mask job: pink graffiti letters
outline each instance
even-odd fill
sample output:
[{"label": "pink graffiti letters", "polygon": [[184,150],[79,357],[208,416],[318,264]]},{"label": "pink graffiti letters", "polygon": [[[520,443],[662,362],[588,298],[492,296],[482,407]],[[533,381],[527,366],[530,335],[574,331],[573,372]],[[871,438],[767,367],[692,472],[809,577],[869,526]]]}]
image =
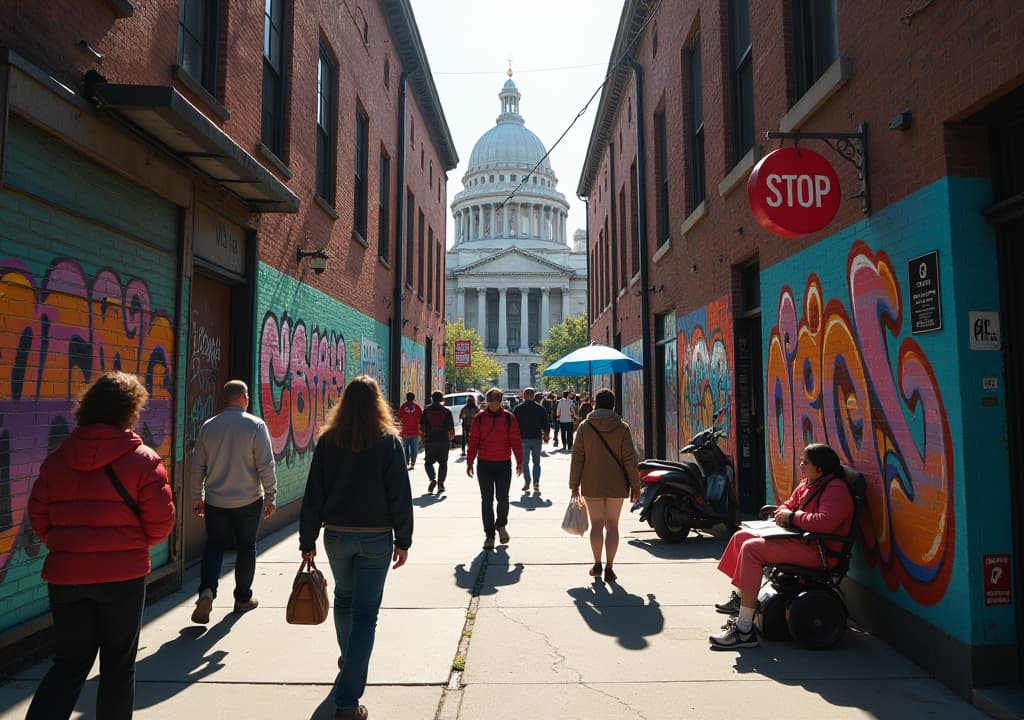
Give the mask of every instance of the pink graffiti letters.
[{"label": "pink graffiti letters", "polygon": [[[0,260],[0,317],[4,317],[0,339],[0,435],[9,452],[0,454],[0,476],[10,480],[0,484],[0,577],[4,576],[17,544],[26,542],[25,508],[30,491],[44,456],[61,442],[73,425],[71,413],[78,393],[98,374],[114,368],[139,375],[150,392],[150,400],[136,429],[164,458],[170,457],[174,338],[174,329],[167,312],[153,308],[149,288],[137,277],[123,284],[115,272],[103,268],[91,279],[75,260],[54,259],[41,284],[20,260]],[[38,547],[26,547],[31,556],[38,552]]]},{"label": "pink graffiti letters", "polygon": [[862,525],[869,562],[878,565],[890,590],[902,585],[918,603],[934,604],[944,597],[953,565],[954,521],[952,482],[952,440],[937,378],[927,357],[913,338],[899,339],[902,329],[901,292],[888,256],[858,241],[851,248],[846,266],[850,312],[836,298],[825,303],[819,278],[811,274],[804,289],[803,317],[798,319],[796,299],[788,285],[780,292],[777,322],[769,340],[767,370],[768,450],[772,484],[776,497],[786,497],[796,480],[798,454],[809,441],[826,441],[838,450],[844,461],[863,471],[870,487]]},{"label": "pink graffiti letters", "polygon": [[308,334],[304,320],[292,320],[285,313],[280,320],[269,311],[263,321],[260,338],[259,380],[260,390],[260,410],[270,433],[275,456],[281,458],[294,452],[303,453],[312,450],[319,429],[331,407],[339,400],[345,385],[347,366],[345,340],[342,333],[315,328]]}]

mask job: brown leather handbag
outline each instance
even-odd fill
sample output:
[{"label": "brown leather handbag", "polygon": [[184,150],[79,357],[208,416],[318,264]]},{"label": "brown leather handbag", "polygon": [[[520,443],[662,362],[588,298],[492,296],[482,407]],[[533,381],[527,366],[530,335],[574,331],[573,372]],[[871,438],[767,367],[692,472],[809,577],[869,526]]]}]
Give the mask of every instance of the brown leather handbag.
[{"label": "brown leather handbag", "polygon": [[288,624],[315,625],[323,623],[329,614],[330,606],[326,581],[322,572],[317,569],[313,560],[303,560],[293,582],[293,587],[287,603],[286,612],[286,620]]}]

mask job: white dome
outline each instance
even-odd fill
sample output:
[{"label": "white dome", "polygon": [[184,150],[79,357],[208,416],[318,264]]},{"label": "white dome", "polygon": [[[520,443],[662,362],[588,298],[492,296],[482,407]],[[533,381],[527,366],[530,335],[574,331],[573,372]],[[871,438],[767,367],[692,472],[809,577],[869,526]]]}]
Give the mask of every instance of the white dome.
[{"label": "white dome", "polygon": [[[545,156],[547,151],[540,139],[523,125],[514,123],[500,123],[487,132],[478,140],[471,153],[467,172],[471,173],[497,165],[502,167],[510,165],[530,170]],[[551,168],[549,161],[545,158],[539,169],[550,172]]]}]

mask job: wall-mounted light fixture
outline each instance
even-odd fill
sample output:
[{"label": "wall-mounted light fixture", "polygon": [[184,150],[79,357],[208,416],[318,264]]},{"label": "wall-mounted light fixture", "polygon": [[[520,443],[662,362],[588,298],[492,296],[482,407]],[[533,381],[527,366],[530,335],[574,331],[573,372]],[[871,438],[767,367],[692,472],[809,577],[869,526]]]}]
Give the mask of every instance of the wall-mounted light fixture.
[{"label": "wall-mounted light fixture", "polygon": [[330,254],[325,247],[315,251],[304,251],[297,247],[296,256],[298,264],[305,258],[309,258],[309,267],[317,274],[322,274],[327,268],[329,258]]}]

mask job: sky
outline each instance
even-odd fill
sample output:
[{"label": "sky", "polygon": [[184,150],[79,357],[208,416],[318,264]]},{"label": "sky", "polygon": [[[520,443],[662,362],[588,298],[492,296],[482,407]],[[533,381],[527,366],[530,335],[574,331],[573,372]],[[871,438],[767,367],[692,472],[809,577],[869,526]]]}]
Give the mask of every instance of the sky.
[{"label": "sky", "polygon": [[[623,4],[620,0],[410,0],[460,164],[448,176],[449,217],[447,223],[448,247],[453,244],[454,225],[450,213],[450,203],[463,188],[462,180],[474,144],[492,126],[500,111],[499,95],[511,60],[513,79],[521,95],[520,110],[527,128],[539,137],[549,151],[603,81]],[[561,192],[570,204],[567,233],[570,242],[576,228],[585,228],[585,206],[575,195],[600,97],[600,93],[549,156]]]}]

